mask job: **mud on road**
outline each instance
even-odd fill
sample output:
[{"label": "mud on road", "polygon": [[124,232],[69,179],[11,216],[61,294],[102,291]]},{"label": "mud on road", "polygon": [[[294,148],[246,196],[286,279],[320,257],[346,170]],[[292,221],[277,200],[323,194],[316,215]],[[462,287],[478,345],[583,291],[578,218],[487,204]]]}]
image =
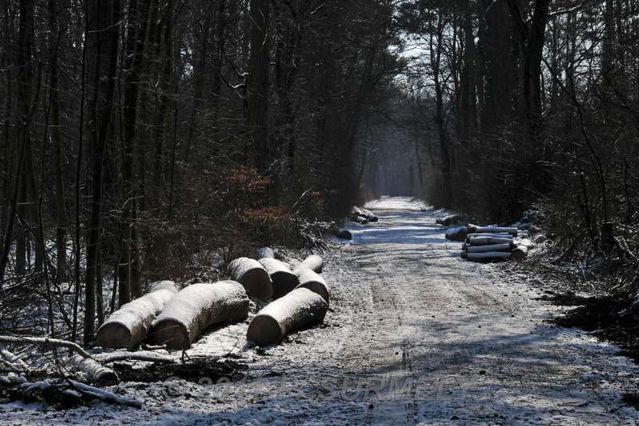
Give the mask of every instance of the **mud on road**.
[{"label": "mud on road", "polygon": [[195,355],[218,354],[231,351],[250,364],[246,376],[239,382],[212,384],[203,379],[200,384],[179,380],[154,384],[145,383],[120,385],[120,391],[146,400],[142,411],[99,404],[66,412],[41,412],[37,407],[23,406],[20,414],[5,404],[0,412],[0,420],[15,421],[31,418],[33,422],[107,422],[175,424],[247,423],[410,424],[488,423],[495,424],[635,423],[639,413],[622,402],[622,393],[637,390],[637,367],[625,357],[617,356],[618,348],[601,342],[582,331],[557,327],[550,322],[562,309],[538,298],[542,295],[522,276],[505,275],[498,266],[469,263],[459,258],[459,244],[445,241],[442,228],[435,224],[436,213],[415,201],[385,198],[368,206],[379,216],[379,222],[350,228],[354,238],[328,257],[324,275],[333,289],[332,307],[323,326],[289,336],[283,345],[262,350],[247,347],[243,338],[248,324],[240,324],[208,334],[191,352]]}]

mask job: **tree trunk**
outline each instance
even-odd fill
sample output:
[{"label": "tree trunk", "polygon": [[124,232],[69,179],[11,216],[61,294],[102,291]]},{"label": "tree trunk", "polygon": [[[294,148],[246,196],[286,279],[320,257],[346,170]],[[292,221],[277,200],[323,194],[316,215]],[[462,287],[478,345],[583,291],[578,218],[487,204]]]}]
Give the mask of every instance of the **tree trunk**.
[{"label": "tree trunk", "polygon": [[251,41],[247,84],[248,126],[255,166],[260,174],[266,174],[270,163],[268,113],[269,97],[269,64],[270,60],[269,49],[270,2],[262,0],[250,0]]},{"label": "tree trunk", "polygon": [[106,149],[112,138],[112,121],[119,32],[118,24],[120,17],[120,0],[90,0],[87,6],[89,29],[87,36],[88,66],[88,80],[92,85],[89,111],[90,119],[88,126],[92,151],[92,185],[91,210],[88,228],[87,257],[87,270],[85,300],[84,341],[87,345],[94,337],[96,297],[98,263],[100,258],[99,251],[102,232],[101,217],[103,165]]},{"label": "tree trunk", "polygon": [[158,345],[165,345],[170,349],[188,349],[193,341],[199,337],[207,327],[216,324],[242,321],[247,318],[249,309],[249,300],[243,287],[240,283],[233,281],[222,281],[214,284],[208,283],[194,284],[182,290],[173,297],[153,323],[149,337],[152,343]]},{"label": "tree trunk", "polygon": [[306,288],[298,288],[287,295],[271,303],[257,313],[249,325],[247,332],[247,340],[256,344],[264,346],[277,344],[290,332],[304,328],[322,322],[328,309],[328,303],[323,297]]},{"label": "tree trunk", "polygon": [[278,260],[270,258],[264,258],[259,260],[259,262],[267,271],[272,281],[273,289],[273,298],[276,299],[281,297],[293,290],[299,283],[299,279],[290,269],[287,264]]},{"label": "tree trunk", "polygon": [[261,300],[269,300],[273,295],[273,287],[267,270],[256,260],[244,257],[231,261],[228,266],[229,275],[232,279],[241,283],[244,287],[249,297],[254,297]]},{"label": "tree trunk", "polygon": [[147,294],[124,305],[118,310],[114,312],[100,328],[97,333],[96,342],[98,346],[110,348],[123,348],[132,349],[138,346],[145,338],[152,322],[177,292],[176,284],[171,281],[162,281],[151,285]]},{"label": "tree trunk", "polygon": [[306,288],[322,296],[327,303],[331,302],[330,301],[330,290],[325,280],[317,273],[310,269],[299,269],[297,273],[300,283],[297,288]]},{"label": "tree trunk", "polygon": [[48,0],[49,26],[49,35],[50,77],[50,120],[49,133],[54,149],[55,198],[56,234],[56,282],[60,284],[67,279],[66,232],[66,223],[64,177],[64,143],[62,137],[60,125],[60,96],[58,84],[58,66],[57,62],[60,39],[64,30],[58,20],[59,9],[56,9],[56,0]]}]

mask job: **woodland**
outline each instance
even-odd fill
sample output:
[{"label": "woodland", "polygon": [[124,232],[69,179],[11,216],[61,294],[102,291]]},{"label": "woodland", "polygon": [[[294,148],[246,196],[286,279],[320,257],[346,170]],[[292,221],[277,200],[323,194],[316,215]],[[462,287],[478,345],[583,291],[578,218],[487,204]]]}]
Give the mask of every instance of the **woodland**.
[{"label": "woodland", "polygon": [[461,212],[491,223],[511,224],[532,208],[552,245],[552,263],[578,265],[577,279],[602,279],[605,290],[633,299],[639,283],[639,212],[639,2],[632,0],[187,0],[0,0],[0,327],[6,332],[57,337],[90,345],[109,312],[143,295],[144,283],[165,279],[218,279],[213,264],[224,264],[255,246],[317,247],[353,206],[386,194],[414,195],[435,206]]}]

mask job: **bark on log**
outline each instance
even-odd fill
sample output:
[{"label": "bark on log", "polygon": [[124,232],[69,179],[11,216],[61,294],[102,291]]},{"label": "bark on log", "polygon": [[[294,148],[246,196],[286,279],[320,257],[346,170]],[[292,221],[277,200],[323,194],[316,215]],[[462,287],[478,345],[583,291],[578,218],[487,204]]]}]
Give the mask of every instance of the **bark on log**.
[{"label": "bark on log", "polygon": [[510,243],[504,243],[500,244],[485,245],[473,246],[467,246],[467,252],[470,253],[496,252],[511,252],[513,245]]},{"label": "bark on log", "polygon": [[463,252],[462,257],[469,260],[494,260],[511,259],[511,252],[493,252],[475,253],[471,253]]},{"label": "bark on log", "polygon": [[273,288],[270,276],[265,268],[256,260],[245,257],[241,257],[232,261],[228,266],[229,274],[232,280],[240,282],[244,287],[249,297],[253,297],[262,300],[269,300],[273,295]]},{"label": "bark on log", "polygon": [[528,247],[524,245],[520,245],[516,247],[515,247],[512,252],[512,258],[517,261],[521,261],[525,259],[527,256],[528,251]]},{"label": "bark on log", "polygon": [[96,344],[101,347],[116,348],[126,348],[131,349],[137,347],[145,338],[154,319],[177,293],[177,289],[173,281],[160,281],[149,285],[149,293],[122,306],[119,310],[115,311],[99,329],[96,338]]},{"label": "bark on log", "polygon": [[322,296],[327,303],[330,303],[330,290],[325,280],[317,273],[310,269],[300,269],[297,273],[300,283],[297,288],[306,288]]},{"label": "bark on log", "polygon": [[80,355],[75,355],[70,358],[70,369],[79,371],[85,374],[87,378],[91,383],[109,385],[114,384],[119,382],[119,378],[114,370],[111,369],[102,365],[93,359],[89,358],[85,358]]},{"label": "bark on log", "polygon": [[165,345],[170,349],[188,349],[193,341],[203,333],[206,328],[214,324],[237,322],[248,318],[249,300],[244,288],[240,283],[233,281],[222,281],[215,283],[197,283],[185,288],[174,296],[157,318],[153,321],[149,337],[152,344]]},{"label": "bark on log", "polygon": [[319,295],[306,288],[298,288],[263,308],[253,319],[247,331],[247,340],[260,345],[270,345],[279,343],[287,333],[322,322],[328,309],[328,303]]},{"label": "bark on log", "polygon": [[323,259],[321,256],[313,254],[305,258],[305,260],[298,264],[293,271],[296,275],[300,276],[299,275],[298,271],[301,271],[305,269],[309,269],[318,274],[322,272],[323,268]]},{"label": "bark on log", "polygon": [[436,223],[445,226],[449,226],[456,223],[460,220],[460,216],[458,215],[450,215],[443,218],[440,218],[436,219]]},{"label": "bark on log", "polygon": [[491,237],[477,237],[469,236],[466,241],[467,244],[471,246],[490,245],[508,243],[513,243],[513,238]]},{"label": "bark on log", "polygon": [[271,279],[273,288],[273,298],[276,299],[285,295],[294,289],[299,285],[299,278],[292,272],[287,264],[278,260],[269,258],[264,258],[259,260],[262,265],[267,271]]}]

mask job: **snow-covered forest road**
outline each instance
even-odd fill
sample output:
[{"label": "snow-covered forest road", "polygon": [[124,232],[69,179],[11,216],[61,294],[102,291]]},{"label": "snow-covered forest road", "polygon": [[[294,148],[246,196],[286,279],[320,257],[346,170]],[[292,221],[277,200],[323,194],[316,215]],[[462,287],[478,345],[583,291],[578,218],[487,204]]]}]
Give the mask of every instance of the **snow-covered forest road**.
[{"label": "snow-covered forest road", "polygon": [[547,322],[560,309],[537,299],[541,294],[521,277],[506,276],[497,266],[470,263],[459,259],[459,244],[446,241],[432,211],[406,199],[386,199],[368,206],[377,212],[380,222],[351,228],[354,239],[328,258],[324,275],[333,288],[332,306],[324,326],[293,335],[282,345],[259,352],[245,348],[243,338],[247,325],[241,324],[209,334],[194,348],[193,353],[218,353],[232,349],[251,363],[245,381],[211,385],[178,381],[156,384],[126,384],[126,392],[145,401],[143,410],[98,404],[68,412],[39,413],[35,407],[25,406],[20,414],[4,406],[0,418],[13,422],[32,417],[33,422],[69,421],[87,424],[93,421],[190,425],[218,423],[335,424],[491,423],[496,424],[530,423],[559,424],[591,423],[613,424],[637,421],[639,413],[621,402],[623,392],[637,389],[638,368],[625,358],[613,355],[616,349],[577,330],[559,328]]}]

